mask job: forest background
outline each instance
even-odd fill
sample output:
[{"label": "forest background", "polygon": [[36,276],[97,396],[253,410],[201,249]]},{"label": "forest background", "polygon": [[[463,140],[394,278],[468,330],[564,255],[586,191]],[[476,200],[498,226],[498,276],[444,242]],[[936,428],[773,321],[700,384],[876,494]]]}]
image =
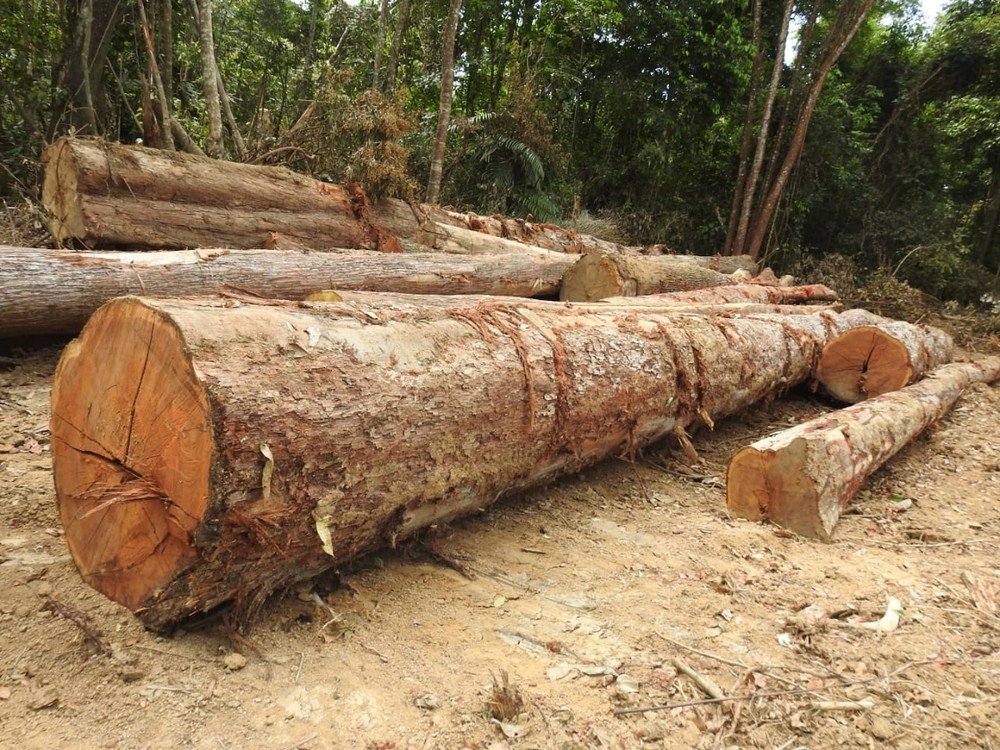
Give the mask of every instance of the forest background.
[{"label": "forest background", "polygon": [[335,182],[361,182],[370,192],[554,222],[613,240],[665,244],[680,253],[750,252],[785,270],[911,285],[936,298],[994,306],[1000,269],[1000,3],[990,0],[951,0],[934,19],[926,19],[917,0],[463,0],[0,0],[0,192],[11,223],[25,218],[43,227],[37,202],[40,150],[61,133],[73,132],[263,164],[282,164]]}]

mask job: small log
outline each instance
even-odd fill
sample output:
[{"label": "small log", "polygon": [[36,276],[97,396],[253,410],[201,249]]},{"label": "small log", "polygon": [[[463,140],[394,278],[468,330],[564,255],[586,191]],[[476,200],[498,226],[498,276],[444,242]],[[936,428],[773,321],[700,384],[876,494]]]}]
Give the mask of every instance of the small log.
[{"label": "small log", "polygon": [[55,249],[0,247],[0,338],[23,335],[76,334],[96,308],[115,297],[137,294],[159,297],[210,296],[229,291],[268,298],[299,300],[324,287],[424,294],[481,294],[513,296],[554,296],[558,291],[562,276],[579,258],[549,251],[485,256],[459,256],[443,254],[398,254],[361,251],[321,252],[286,250],[220,250],[81,253]]},{"label": "small log", "polygon": [[727,504],[733,514],[756,521],[769,520],[801,535],[828,541],[845,506],[869,476],[929,426],[941,418],[970,384],[1000,380],[1000,357],[992,357],[976,363],[959,363],[943,366],[918,383],[830,413],[765,438],[738,452],[729,463],[727,475]]},{"label": "small log", "polygon": [[735,282],[730,276],[690,263],[659,263],[653,258],[602,253],[591,253],[584,256],[565,274],[560,292],[560,299],[566,301],[596,301],[612,297],[630,297],[731,285]]},{"label": "small log", "polygon": [[824,348],[817,366],[816,379],[826,392],[836,399],[851,404],[905,387],[935,368],[951,361],[954,349],[952,337],[938,328],[882,318],[867,311],[858,309],[846,311],[844,315],[861,324],[832,339]]},{"label": "small log", "polygon": [[638,297],[614,297],[606,299],[602,303],[658,307],[666,305],[710,305],[735,303],[786,304],[814,302],[835,302],[838,298],[837,292],[821,284],[790,287],[754,284],[735,284],[737,285],[714,287],[687,291],[649,295]]},{"label": "small log", "polygon": [[630,452],[670,434],[686,441],[686,431],[724,417],[808,378],[823,342],[841,329],[839,315],[763,315],[734,318],[520,300],[368,294],[375,302],[245,304],[223,301],[120,298],[101,307],[63,354],[53,380],[51,433],[57,505],[71,555],[86,582],[132,610],[151,628],[164,631],[188,616],[235,601],[237,614],[252,615],[268,593],[444,521],[477,511],[500,497],[580,469],[607,456]]}]

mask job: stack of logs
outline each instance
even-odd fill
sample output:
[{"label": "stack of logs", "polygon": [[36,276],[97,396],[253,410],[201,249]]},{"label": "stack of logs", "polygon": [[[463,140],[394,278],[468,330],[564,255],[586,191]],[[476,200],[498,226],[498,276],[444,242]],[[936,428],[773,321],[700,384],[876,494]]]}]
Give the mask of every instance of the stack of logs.
[{"label": "stack of logs", "polygon": [[728,470],[728,503],[735,514],[778,522],[802,534],[827,539],[841,509],[867,475],[947,410],[968,384],[1000,378],[1000,359],[952,365],[952,340],[941,331],[839,307],[834,291],[818,285],[792,286],[745,258],[670,255],[661,247],[620,246],[552,225],[467,214],[393,200],[371,202],[360,187],[329,185],[292,172],[70,137],[48,148],[43,199],[57,243],[81,250],[0,248],[0,336],[83,333],[67,346],[56,372],[52,397],[53,462],[59,511],[73,559],[86,582],[132,610],[151,628],[165,632],[194,614],[230,605],[248,615],[272,592],[444,521],[476,511],[501,497],[670,436],[690,451],[693,431],[806,382],[853,406],[766,438],[737,453]]}]

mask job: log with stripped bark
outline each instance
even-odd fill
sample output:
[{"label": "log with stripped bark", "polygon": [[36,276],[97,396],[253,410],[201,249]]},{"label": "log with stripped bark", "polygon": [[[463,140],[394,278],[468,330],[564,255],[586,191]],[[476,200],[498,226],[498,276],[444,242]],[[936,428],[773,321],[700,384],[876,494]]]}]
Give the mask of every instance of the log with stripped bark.
[{"label": "log with stripped bark", "polygon": [[[50,230],[58,242],[76,241],[87,248],[180,249],[201,247],[330,249],[359,248],[372,250],[496,254],[549,250],[567,253],[601,252],[638,253],[643,249],[609,243],[556,227],[500,217],[481,217],[388,198],[371,205],[361,186],[342,186],[322,182],[283,168],[227,162],[196,155],[111,143],[97,139],[64,137],[45,150],[43,157],[45,172],[42,201],[50,215]],[[756,274],[756,263],[747,257],[675,256],[726,274],[741,268]]]},{"label": "log with stripped bark", "polygon": [[663,263],[651,258],[594,252],[585,255],[565,274],[560,292],[560,299],[566,301],[596,301],[612,297],[629,297],[716,287],[735,284],[732,276],[693,264],[685,263]]},{"label": "log with stripped bark", "polygon": [[919,383],[819,417],[763,439],[738,452],[729,464],[727,479],[727,507],[736,515],[755,520],[770,520],[801,535],[829,541],[844,507],[871,474],[948,411],[969,384],[1000,380],[1000,358],[994,357],[975,363],[957,363],[940,367]]},{"label": "log with stripped bark", "polygon": [[96,308],[113,298],[133,294],[166,297],[208,296],[226,292],[295,300],[327,287],[425,294],[492,294],[510,296],[555,296],[563,275],[579,258],[561,253],[547,252],[465,257],[442,254],[394,254],[360,251],[318,253],[287,250],[216,250],[80,253],[63,250],[0,247],[0,337],[49,334],[76,334]]},{"label": "log with stripped bark", "polygon": [[794,286],[778,286],[754,284],[738,284],[736,285],[715,287],[686,291],[650,295],[638,297],[613,297],[605,299],[603,303],[654,307],[686,304],[707,305],[735,303],[788,304],[818,302],[834,302],[839,298],[835,291],[821,284]]},{"label": "log with stripped bark", "polygon": [[954,343],[950,335],[938,328],[883,318],[861,309],[844,312],[858,325],[830,341],[824,348],[817,366],[816,379],[826,392],[838,400],[853,404],[865,399],[902,388],[914,382],[928,372],[951,361],[954,350]]},{"label": "log with stripped bark", "polygon": [[253,613],[269,592],[443,521],[476,511],[499,498],[670,435],[686,441],[686,430],[727,416],[808,378],[823,342],[843,327],[836,313],[731,317],[496,298],[425,297],[369,294],[373,302],[242,304],[230,301],[117,299],[97,311],[57,365],[52,394],[53,465],[59,513],[74,561],[87,583],[136,612],[149,627],[163,631],[189,616],[235,601],[237,614]]}]

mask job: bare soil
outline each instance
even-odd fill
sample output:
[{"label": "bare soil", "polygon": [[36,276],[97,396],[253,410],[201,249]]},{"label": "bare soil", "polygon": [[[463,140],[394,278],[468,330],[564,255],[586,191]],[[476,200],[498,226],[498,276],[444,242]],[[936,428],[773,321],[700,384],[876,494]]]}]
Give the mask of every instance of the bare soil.
[{"label": "bare soil", "polygon": [[[274,600],[244,640],[210,623],[166,640],[147,633],[127,611],[82,584],[60,537],[51,479],[48,425],[49,383],[61,346],[53,344],[0,362],[0,748],[276,748],[595,748],[1000,747],[1000,519],[1000,388],[976,387],[936,430],[918,440],[870,481],[828,545],[785,535],[775,528],[728,517],[721,476],[729,455],[762,434],[815,415],[830,407],[805,393],[774,402],[697,438],[702,461],[686,467],[665,447],[633,463],[617,460],[490,509],[400,550],[386,552]],[[705,700],[694,679],[678,670],[676,659],[736,700],[616,716],[614,710]],[[903,604],[899,627],[885,633],[861,626],[882,617],[890,596]]]}]

